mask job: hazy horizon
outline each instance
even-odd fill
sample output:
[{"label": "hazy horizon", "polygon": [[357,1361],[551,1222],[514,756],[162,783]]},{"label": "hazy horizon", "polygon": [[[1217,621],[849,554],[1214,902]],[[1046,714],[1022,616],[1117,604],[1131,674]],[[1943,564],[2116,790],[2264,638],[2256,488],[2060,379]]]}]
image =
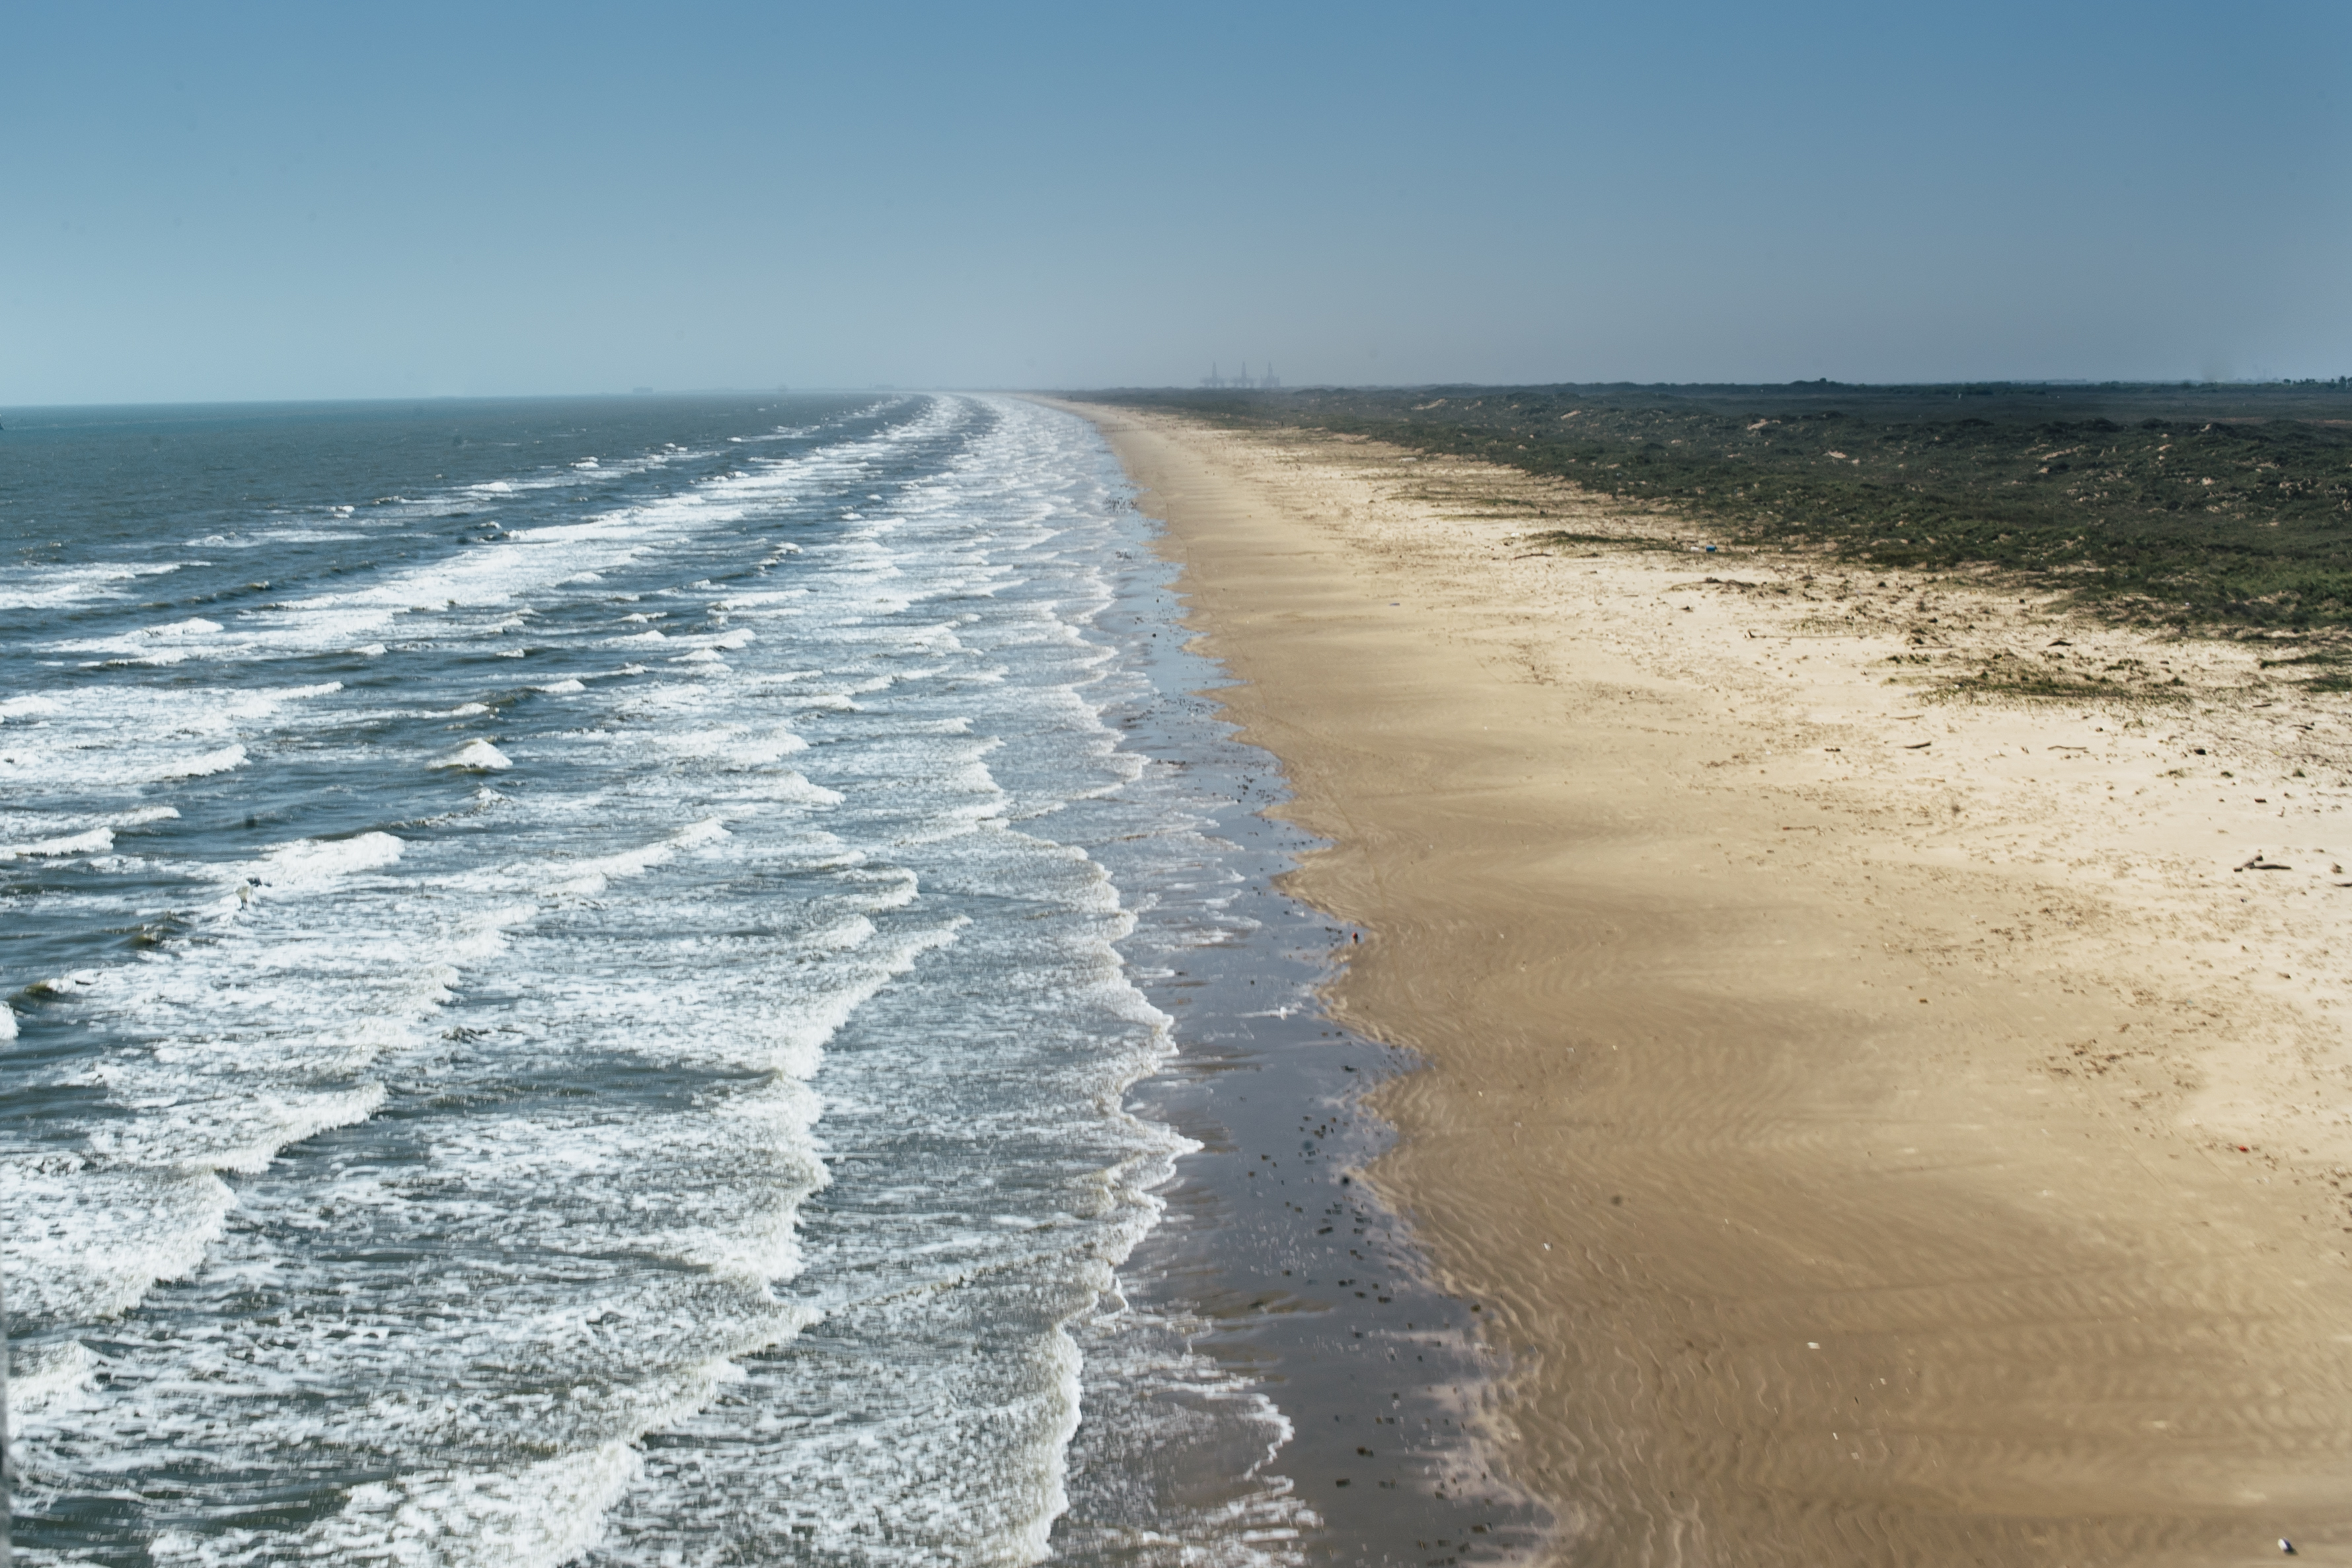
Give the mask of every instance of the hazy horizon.
[{"label": "hazy horizon", "polygon": [[1297,385],[2292,380],[2352,373],[2352,209],[2336,196],[2351,147],[2352,12],[2294,3],[2231,14],[2189,6],[1983,7],[1924,16],[1838,5],[1770,15],[1712,5],[1632,17],[1526,6],[1214,8],[1114,16],[1074,6],[871,12],[414,7],[362,16],[263,5],[204,16],[150,5],[25,15],[0,75],[8,244],[0,247],[0,406],[585,395],[727,389],[1181,386],[1244,363]]},{"label": "hazy horizon", "polygon": [[[262,398],[141,400],[0,403],[0,410],[14,414],[88,410],[129,413],[145,410],[250,409],[451,403],[485,403],[645,399],[738,399],[793,396],[835,397],[870,393],[952,396],[998,394],[1050,396],[1089,392],[1149,392],[1198,390],[1198,382],[1172,382],[1097,387],[899,385],[892,383],[637,388],[625,390]],[[2079,378],[1988,378],[1947,382],[1853,382],[1818,379],[1779,382],[1532,382],[1432,381],[1426,382],[1282,382],[1282,392],[1397,392],[1438,389],[1530,390],[1564,386],[1673,390],[1751,389],[1760,392],[1817,386],[1864,391],[1951,387],[2031,387],[2079,389],[2199,388],[2285,386],[2312,382],[2335,382],[2350,377],[2214,380],[2090,380]]]}]

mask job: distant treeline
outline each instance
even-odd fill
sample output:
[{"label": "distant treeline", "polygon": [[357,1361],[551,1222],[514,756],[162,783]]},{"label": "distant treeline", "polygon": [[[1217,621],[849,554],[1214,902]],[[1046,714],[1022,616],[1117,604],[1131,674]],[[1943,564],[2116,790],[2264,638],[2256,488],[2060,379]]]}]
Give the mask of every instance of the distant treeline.
[{"label": "distant treeline", "polygon": [[2352,380],[2294,384],[1854,386],[1819,382],[1778,386],[1441,386],[1411,390],[1137,391],[1086,394],[1097,401],[1178,410],[1235,426],[1309,428],[1374,437],[1418,451],[1492,460],[1707,522],[1738,542],[1827,545],[1850,560],[1910,568],[2000,568],[2065,588],[2107,611],[2136,620],[2280,630],[2352,628]]}]

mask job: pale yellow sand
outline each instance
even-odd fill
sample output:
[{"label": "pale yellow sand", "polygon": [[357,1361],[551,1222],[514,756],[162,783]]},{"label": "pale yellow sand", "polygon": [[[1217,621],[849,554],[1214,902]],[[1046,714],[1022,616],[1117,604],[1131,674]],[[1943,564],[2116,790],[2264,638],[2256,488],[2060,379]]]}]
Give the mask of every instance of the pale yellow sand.
[{"label": "pale yellow sand", "polygon": [[[1580,1563],[2213,1563],[2276,1560],[2283,1533],[2312,1562],[2352,1561],[2352,1060],[2341,1018],[2352,966],[2352,698],[2304,693],[2258,671],[2253,650],[2105,631],[1990,590],[1790,558],[1528,543],[1535,528],[1671,536],[1678,526],[1516,474],[1323,436],[1233,435],[1163,416],[1094,408],[1181,563],[1193,622],[1245,684],[1224,695],[1236,719],[1286,764],[1300,821],[1332,842],[1297,874],[1298,894],[1370,931],[1331,997],[1353,1027],[1425,1051],[1432,1066],[1382,1093],[1402,1140],[1370,1176],[1414,1220],[1451,1286],[1478,1301],[1507,1370],[1492,1424],[1501,1462],[1562,1513],[1559,1559]],[[2179,702],[1974,705],[1937,695],[1937,684],[1996,645],[2033,660],[2171,662]],[[2260,851],[2289,870],[2231,870]]]}]

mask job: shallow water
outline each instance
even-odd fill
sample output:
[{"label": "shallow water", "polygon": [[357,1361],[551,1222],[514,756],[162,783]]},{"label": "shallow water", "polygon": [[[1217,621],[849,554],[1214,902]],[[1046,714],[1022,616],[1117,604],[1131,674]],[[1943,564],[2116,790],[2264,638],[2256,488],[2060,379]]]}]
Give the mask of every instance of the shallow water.
[{"label": "shallow water", "polygon": [[[28,1559],[126,1563],[926,1563],[1383,1561],[1400,1521],[1353,1507],[1318,1456],[1353,1417],[1318,1381],[1389,1332],[1340,1286],[1332,1214],[1391,1224],[1339,1181],[1380,1134],[1346,1117],[1349,1082],[1381,1063],[1312,1015],[1330,934],[1268,885],[1299,844],[1255,815],[1276,786],[1190,692],[1205,671],[1177,647],[1164,578],[1114,461],[1083,423],[1013,400],[887,396],[12,414],[1,469],[10,681],[0,695],[0,983],[11,992],[0,1180],[23,1471],[16,1537]],[[1462,1307],[1426,1291],[1401,1239],[1387,1308],[1420,1301],[1440,1373],[1392,1402],[1425,1424],[1435,1481],[1388,1489],[1433,1520],[1477,1382]],[[1275,1126],[1302,1145],[1279,1225],[1250,1216],[1233,1169]],[[1235,1320],[1237,1282],[1284,1265],[1312,1283],[1269,1324]],[[1265,1116],[1212,1103],[1229,1068],[1267,1077]],[[1496,1493],[1486,1542],[1524,1534],[1528,1515]]]}]

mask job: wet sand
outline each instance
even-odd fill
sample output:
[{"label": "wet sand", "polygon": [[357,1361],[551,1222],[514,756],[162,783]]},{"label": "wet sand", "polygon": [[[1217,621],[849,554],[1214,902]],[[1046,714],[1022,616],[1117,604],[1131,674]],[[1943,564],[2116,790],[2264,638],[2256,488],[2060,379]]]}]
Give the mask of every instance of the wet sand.
[{"label": "wet sand", "polygon": [[[1160,1407],[1145,1422],[1089,1423],[1072,1448],[1071,1511],[1057,1522],[1053,1545],[1059,1558],[1112,1568],[1191,1562],[1174,1541],[1209,1541],[1217,1563],[1338,1568],[1525,1562],[1545,1538],[1549,1514],[1494,1472],[1474,1423],[1492,1384],[1475,1303],[1444,1292],[1405,1225],[1360,1179],[1394,1134],[1362,1104],[1366,1090],[1419,1066],[1417,1059],[1336,1026],[1316,997],[1352,934],[1276,886],[1315,841],[1274,812],[1289,796],[1272,757],[1232,737],[1213,696],[1232,677],[1180,635],[1170,568],[1155,561],[1129,572],[1116,601],[1092,622],[1147,675],[1146,690],[1105,716],[1151,769],[1138,784],[1223,847],[1192,876],[1119,879],[1140,896],[1137,928],[1121,946],[1132,977],[1171,1019],[1178,1053],[1129,1093],[1128,1108],[1196,1144],[1159,1192],[1163,1218],[1118,1272],[1128,1338],[1172,1333],[1219,1368],[1223,1377],[1191,1382],[1137,1373],[1108,1346],[1095,1409],[1135,1400]],[[1286,1434],[1249,1416],[1251,1390],[1274,1402]],[[1119,845],[1095,851],[1120,876]],[[1157,1519],[1171,1530],[1137,1531],[1134,1521]]]},{"label": "wet sand", "polygon": [[[1366,934],[1327,995],[1342,1023],[1429,1061],[1372,1097],[1402,1135],[1368,1176],[1403,1214],[1506,1369],[1487,1429],[1498,1467],[1557,1511],[1553,1556],[1573,1563],[2231,1563],[2274,1560],[2284,1534],[2308,1561],[2352,1561],[2351,1051],[2345,1039],[2352,708],[2260,671],[2255,650],[2101,630],[1983,583],[1840,570],[1825,560],[1653,549],[1689,528],[1518,475],[1328,437],[1241,435],[1123,410],[1094,408],[1182,569],[1192,622],[1244,683],[1219,695],[1248,739],[1278,756],[1297,793],[1285,813],[1324,840],[1289,890]],[[1956,698],[1951,673],[1990,650],[2044,659],[2169,661],[2177,701],[2021,703]],[[1622,545],[1542,545],[1551,528],[1624,537]]]}]

